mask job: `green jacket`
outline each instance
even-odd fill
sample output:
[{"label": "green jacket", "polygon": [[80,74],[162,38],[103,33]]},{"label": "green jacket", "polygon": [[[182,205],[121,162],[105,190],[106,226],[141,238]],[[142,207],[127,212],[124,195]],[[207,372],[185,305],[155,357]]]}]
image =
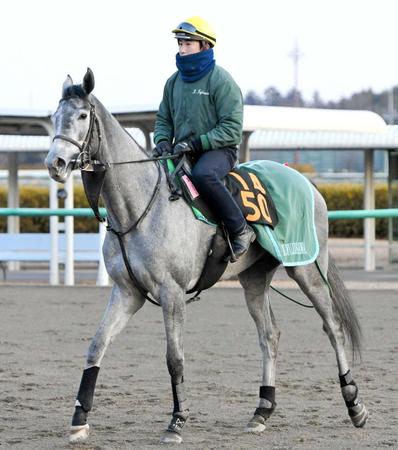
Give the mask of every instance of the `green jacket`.
[{"label": "green jacket", "polygon": [[156,145],[163,139],[175,144],[184,140],[200,138],[204,150],[214,149],[239,145],[242,137],[243,117],[243,101],[240,89],[228,72],[222,68],[216,65],[213,70],[197,81],[191,83],[183,82],[177,71],[167,80],[164,90],[163,98],[156,117],[154,133],[154,141]]}]

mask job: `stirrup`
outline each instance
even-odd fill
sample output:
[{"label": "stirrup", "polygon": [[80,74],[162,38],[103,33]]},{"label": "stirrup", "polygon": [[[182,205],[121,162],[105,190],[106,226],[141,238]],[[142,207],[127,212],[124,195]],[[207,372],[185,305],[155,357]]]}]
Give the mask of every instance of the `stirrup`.
[{"label": "stirrup", "polygon": [[230,239],[230,235],[223,222],[221,225],[225,239],[226,239],[228,245],[229,253],[226,253],[225,257],[224,255],[224,261],[227,262],[233,263],[237,261],[237,258],[233,249],[232,244]]}]

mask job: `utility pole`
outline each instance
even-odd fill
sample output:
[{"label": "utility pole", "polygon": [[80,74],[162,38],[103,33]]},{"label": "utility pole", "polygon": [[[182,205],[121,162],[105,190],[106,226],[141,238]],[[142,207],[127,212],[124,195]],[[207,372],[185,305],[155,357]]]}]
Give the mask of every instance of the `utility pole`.
[{"label": "utility pole", "polygon": [[[397,200],[394,194],[394,188],[397,182],[396,175],[396,171],[392,169],[395,165],[397,156],[395,151],[385,151],[384,167],[388,175],[388,208],[395,208]],[[395,263],[397,260],[396,244],[397,222],[397,218],[389,218],[388,221],[389,259],[389,263]],[[388,91],[388,122],[390,125],[394,125],[394,86],[392,86]]]},{"label": "utility pole", "polygon": [[299,69],[299,64],[300,60],[304,55],[300,50],[298,44],[297,40],[296,39],[293,49],[288,55],[293,60],[294,86],[293,84],[294,90],[294,106],[299,106],[299,79],[298,75]]},{"label": "utility pole", "polygon": [[393,125],[394,123],[394,87],[391,87],[388,92],[388,115],[389,119],[388,121],[390,125]]},{"label": "utility pole", "polygon": [[[296,108],[300,106],[299,101],[299,83],[298,78],[299,66],[300,58],[305,55],[300,51],[297,40],[296,38],[293,49],[288,56],[293,59],[293,63],[294,85],[293,83],[294,93],[293,104]],[[294,163],[297,164],[300,162],[300,151],[296,149],[294,152]]]}]

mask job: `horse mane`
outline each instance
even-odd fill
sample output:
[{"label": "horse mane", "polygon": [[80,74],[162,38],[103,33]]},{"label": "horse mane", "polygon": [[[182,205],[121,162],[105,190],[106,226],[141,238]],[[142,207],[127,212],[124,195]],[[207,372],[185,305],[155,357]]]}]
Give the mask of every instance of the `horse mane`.
[{"label": "horse mane", "polygon": [[75,98],[79,98],[83,99],[87,97],[87,93],[83,89],[82,85],[73,85],[66,88],[63,93],[62,99],[67,100],[65,99]]}]

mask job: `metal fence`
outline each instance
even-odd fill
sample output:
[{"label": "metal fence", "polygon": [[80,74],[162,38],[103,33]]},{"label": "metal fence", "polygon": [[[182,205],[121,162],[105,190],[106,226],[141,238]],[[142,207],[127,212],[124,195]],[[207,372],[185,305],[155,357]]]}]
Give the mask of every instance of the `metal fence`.
[{"label": "metal fence", "polygon": [[[47,217],[54,216],[95,217],[93,211],[89,208],[60,209],[40,208],[0,208],[0,216],[40,217],[47,216]],[[329,211],[328,216],[329,220],[348,219],[384,218],[398,217],[398,208],[392,209],[359,210],[351,210]],[[106,208],[99,208],[100,212],[104,218],[106,215]]]}]

